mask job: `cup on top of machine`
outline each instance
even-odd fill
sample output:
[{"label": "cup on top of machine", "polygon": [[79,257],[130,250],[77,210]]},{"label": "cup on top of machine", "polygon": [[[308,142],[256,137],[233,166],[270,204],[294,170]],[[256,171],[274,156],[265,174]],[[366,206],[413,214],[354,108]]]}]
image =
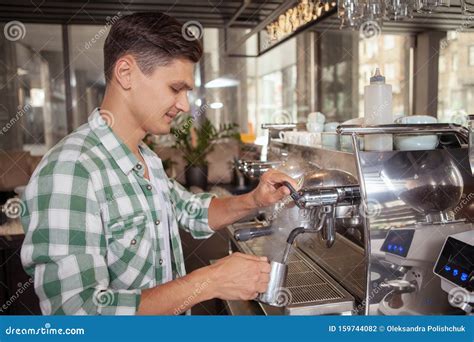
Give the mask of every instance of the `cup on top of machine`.
[{"label": "cup on top of machine", "polygon": [[[431,134],[429,135],[399,135],[394,137],[394,144],[396,149],[404,151],[415,150],[431,150],[436,148],[439,140],[437,134]],[[425,124],[436,123],[438,122],[436,118],[431,116],[423,115],[415,115],[411,116],[404,116],[399,118],[395,120],[395,123],[402,124]]]},{"label": "cup on top of machine", "polygon": [[341,124],[338,122],[329,122],[324,125],[324,133],[322,133],[322,143],[323,147],[331,149],[337,149],[339,144],[339,137],[336,132],[337,127]]},{"label": "cup on top of machine", "polygon": [[307,123],[307,131],[310,132],[316,133],[321,132],[323,132],[324,128],[324,125],[326,118],[324,114],[320,112],[313,112],[308,114]]}]

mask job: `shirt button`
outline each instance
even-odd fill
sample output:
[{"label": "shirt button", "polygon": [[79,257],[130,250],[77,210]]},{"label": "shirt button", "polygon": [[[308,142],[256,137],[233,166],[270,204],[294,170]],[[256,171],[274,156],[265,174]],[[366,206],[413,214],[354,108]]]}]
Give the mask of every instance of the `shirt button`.
[{"label": "shirt button", "polygon": [[139,162],[136,166],[137,169],[140,170],[142,169],[142,166]]},{"label": "shirt button", "polygon": [[146,188],[148,190],[152,190],[152,186],[151,185],[147,185]]},{"label": "shirt button", "polygon": [[162,265],[163,263],[163,259],[159,259],[159,265]]},{"label": "shirt button", "polygon": [[160,224],[160,220],[156,220],[155,223],[155,225],[159,225]]},{"label": "shirt button", "polygon": [[137,243],[136,239],[132,239],[130,243],[131,245],[135,245]]}]

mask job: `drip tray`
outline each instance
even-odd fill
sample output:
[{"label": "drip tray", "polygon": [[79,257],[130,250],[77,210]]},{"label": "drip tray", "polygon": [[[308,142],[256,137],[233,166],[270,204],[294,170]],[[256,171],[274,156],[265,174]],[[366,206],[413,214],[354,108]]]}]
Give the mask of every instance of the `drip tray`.
[{"label": "drip tray", "polygon": [[[285,308],[275,307],[259,303],[266,315],[320,315],[341,314],[351,312],[354,308],[354,297],[348,292],[312,260],[293,247],[288,262],[288,275],[284,294],[286,300],[288,297],[289,303]],[[233,240],[237,246],[242,252],[257,255],[269,255],[271,251],[279,250],[285,242],[277,241],[275,239],[263,238],[242,242]],[[233,235],[233,229],[229,230]]]},{"label": "drip tray", "polygon": [[[305,256],[297,251],[294,251],[291,255],[288,264],[288,274],[286,288],[289,293],[290,304],[284,308],[285,314],[292,315],[312,315],[339,314],[353,310],[354,306],[354,298],[336,282],[313,262],[305,258]],[[276,308],[264,304],[260,304],[266,314],[275,314],[274,309]]]}]

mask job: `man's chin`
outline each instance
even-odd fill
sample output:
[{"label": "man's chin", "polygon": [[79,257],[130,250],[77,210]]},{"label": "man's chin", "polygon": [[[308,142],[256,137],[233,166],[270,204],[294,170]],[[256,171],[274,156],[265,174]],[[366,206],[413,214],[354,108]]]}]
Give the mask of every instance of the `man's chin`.
[{"label": "man's chin", "polygon": [[157,135],[165,135],[170,134],[171,130],[171,124],[169,125],[164,125],[160,127],[154,127],[149,129],[148,131],[150,134]]}]

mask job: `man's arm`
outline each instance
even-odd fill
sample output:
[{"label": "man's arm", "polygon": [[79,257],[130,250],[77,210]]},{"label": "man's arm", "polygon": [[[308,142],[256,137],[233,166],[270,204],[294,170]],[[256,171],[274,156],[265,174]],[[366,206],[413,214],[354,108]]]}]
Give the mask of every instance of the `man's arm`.
[{"label": "man's arm", "polygon": [[22,219],[26,233],[21,255],[24,266],[28,273],[34,277],[35,287],[43,314],[87,314],[91,315],[140,314],[177,314],[186,310],[197,303],[212,298],[218,298],[231,300],[255,298],[258,293],[266,290],[269,279],[270,266],[266,258],[235,253],[218,261],[214,264],[195,271],[184,277],[150,289],[114,290],[109,285],[110,280],[105,255],[107,250],[100,217],[100,210],[88,172],[77,162],[56,162],[44,167],[28,186],[25,192],[26,212]]},{"label": "man's arm", "polygon": [[290,194],[289,188],[281,185],[283,181],[287,181],[297,189],[297,184],[295,180],[283,173],[273,170],[269,170],[261,176],[259,184],[252,192],[242,195],[224,198],[213,198],[210,204],[208,216],[209,225],[212,229],[217,230],[227,226],[248,215],[254,210],[258,208],[265,207],[278,202]]},{"label": "man's arm", "polygon": [[165,315],[180,314],[200,302],[214,298],[219,298],[225,300],[250,300],[256,298],[258,293],[267,291],[269,278],[270,266],[266,257],[260,257],[238,253],[234,253],[229,256],[219,260],[213,265],[201,268],[181,278],[150,289],[142,290],[141,299],[137,313],[144,315]]}]

